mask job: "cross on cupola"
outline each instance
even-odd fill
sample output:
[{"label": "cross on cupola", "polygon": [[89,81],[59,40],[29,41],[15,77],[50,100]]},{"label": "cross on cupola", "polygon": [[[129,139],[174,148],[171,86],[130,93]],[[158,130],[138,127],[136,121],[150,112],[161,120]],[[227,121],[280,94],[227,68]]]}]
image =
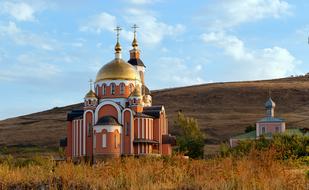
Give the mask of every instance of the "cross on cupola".
[{"label": "cross on cupola", "polygon": [[136,34],[137,30],[135,29],[140,28],[135,24],[132,26],[134,34],[134,38],[132,44],[132,45],[135,50],[138,46],[137,39],[136,38]]},{"label": "cross on cupola", "polygon": [[116,58],[121,58],[120,53],[122,49],[120,43],[119,44],[120,31],[122,30],[121,27],[117,26],[114,30],[116,31],[117,41],[116,46],[115,44],[115,48]]},{"label": "cross on cupola", "polygon": [[120,32],[122,30],[121,27],[117,26],[114,30],[116,31],[117,38],[117,42],[119,42]]},{"label": "cross on cupola", "polygon": [[91,79],[89,80],[90,90],[92,90],[93,82],[93,80]]}]

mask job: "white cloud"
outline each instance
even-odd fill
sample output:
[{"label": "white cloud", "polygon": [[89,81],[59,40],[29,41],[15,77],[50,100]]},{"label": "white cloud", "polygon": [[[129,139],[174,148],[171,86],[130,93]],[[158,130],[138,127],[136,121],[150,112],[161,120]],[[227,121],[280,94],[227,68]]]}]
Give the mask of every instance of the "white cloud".
[{"label": "white cloud", "polygon": [[204,11],[203,16],[198,18],[204,21],[202,22],[206,21],[207,27],[214,29],[218,29],[220,30],[237,26],[241,24],[255,21],[260,20],[266,18],[278,18],[283,15],[290,14],[290,6],[287,1],[281,0],[245,0],[247,1],[239,0],[222,0],[220,1],[215,1],[216,3],[211,6]]},{"label": "white cloud", "polygon": [[171,86],[169,87],[181,86],[197,84],[205,83],[205,80],[203,78],[203,70],[202,72],[203,65],[199,64],[195,65],[194,66],[191,60],[189,67],[186,63],[190,61],[188,60],[175,57],[162,57],[158,59],[156,64],[152,65],[150,65],[150,70],[155,71],[158,73],[154,73],[150,76],[148,76],[159,84],[161,83],[168,84]]},{"label": "white cloud", "polygon": [[56,46],[60,45],[56,41],[52,39],[48,39],[38,35],[31,33],[22,31],[21,29],[17,27],[17,26],[14,22],[10,21],[7,26],[1,26],[0,24],[0,37],[8,37],[13,40],[16,44],[23,45],[28,45],[45,50],[54,50]]},{"label": "white cloud", "polygon": [[5,80],[16,80],[20,81],[32,79],[43,79],[50,80],[50,77],[53,77],[62,71],[58,68],[58,67],[52,64],[47,63],[44,59],[36,54],[31,53],[29,54],[24,54],[20,55],[17,57],[15,62],[10,63],[10,64],[9,68],[3,69],[0,70],[0,79]]},{"label": "white cloud", "polygon": [[[126,14],[125,17],[126,22],[130,24],[131,25],[136,24],[142,29],[140,29],[138,34],[140,37],[142,42],[146,44],[156,44],[160,43],[163,39],[163,38],[168,36],[171,37],[177,37],[177,36],[185,31],[185,26],[181,24],[171,25],[169,25],[165,23],[158,20],[150,11],[146,11],[138,9],[128,9]],[[132,39],[131,35],[129,39]]]},{"label": "white cloud", "polygon": [[[139,38],[142,43],[152,45],[160,43],[164,37],[175,37],[185,31],[185,27],[180,24],[173,25],[169,25],[163,22],[158,21],[158,20],[150,11],[146,11],[138,9],[127,9],[124,13],[123,17],[127,25],[131,25],[136,24],[141,28],[138,33]],[[103,12],[98,15],[92,17],[82,26],[80,28],[81,31],[88,31],[92,32],[101,33],[104,31],[114,32],[115,27],[116,27],[118,22],[119,22],[116,17],[106,12]],[[128,41],[131,41],[133,36],[133,32],[123,28],[121,32],[121,36]],[[117,18],[122,20],[122,18]]]},{"label": "white cloud", "polygon": [[34,21],[35,19],[34,15],[35,11],[33,7],[26,3],[22,2],[3,2],[0,6],[1,12],[4,13],[8,14],[16,19],[16,20],[21,21]]},{"label": "white cloud", "polygon": [[277,46],[271,48],[267,48],[259,50],[253,50],[246,48],[244,42],[238,38],[234,36],[225,34],[224,32],[214,32],[210,33],[206,33],[202,35],[202,38],[205,43],[217,45],[216,46],[223,49],[226,55],[232,58],[230,65],[232,70],[237,67],[237,77],[242,77],[242,79],[259,79],[276,78],[283,77],[296,73],[296,66],[300,63],[288,50]]},{"label": "white cloud", "polygon": [[117,24],[116,17],[105,12],[103,12],[98,15],[92,17],[88,20],[86,24],[80,27],[80,30],[83,31],[90,31],[100,33],[104,31],[108,31],[113,32]]}]

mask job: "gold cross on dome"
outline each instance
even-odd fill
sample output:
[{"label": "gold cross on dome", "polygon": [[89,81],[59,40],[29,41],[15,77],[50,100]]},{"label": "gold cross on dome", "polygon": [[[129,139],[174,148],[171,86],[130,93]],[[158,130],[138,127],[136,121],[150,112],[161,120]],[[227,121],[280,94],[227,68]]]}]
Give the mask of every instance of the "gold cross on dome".
[{"label": "gold cross on dome", "polygon": [[92,90],[92,88],[93,80],[91,79],[89,80],[90,90]]},{"label": "gold cross on dome", "polygon": [[132,27],[134,31],[134,34],[136,34],[136,29],[139,28],[135,23]]},{"label": "gold cross on dome", "polygon": [[122,30],[121,27],[118,26],[114,29],[117,33],[117,42],[119,42],[120,31]]}]

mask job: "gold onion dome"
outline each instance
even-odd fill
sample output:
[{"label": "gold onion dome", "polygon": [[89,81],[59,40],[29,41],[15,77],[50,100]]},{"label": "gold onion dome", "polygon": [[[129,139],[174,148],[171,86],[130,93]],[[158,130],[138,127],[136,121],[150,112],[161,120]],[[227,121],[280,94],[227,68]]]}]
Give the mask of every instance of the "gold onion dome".
[{"label": "gold onion dome", "polygon": [[137,85],[134,90],[130,95],[130,97],[138,97],[142,96],[141,91],[141,89],[139,85]]},{"label": "gold onion dome", "polygon": [[103,80],[136,80],[140,81],[140,76],[137,71],[133,66],[126,62],[122,59],[118,58],[115,58],[114,60],[108,63],[101,68],[98,73],[96,77],[96,82]]},{"label": "gold onion dome", "polygon": [[97,98],[96,93],[95,95],[95,91],[94,93],[91,89],[86,95],[85,98]]},{"label": "gold onion dome", "polygon": [[117,42],[115,46],[115,52],[117,53],[121,52],[122,49],[120,44],[117,40]]},{"label": "gold onion dome", "polygon": [[133,42],[132,40],[132,45],[135,49],[136,48],[138,47],[138,43],[136,38],[134,36]]}]

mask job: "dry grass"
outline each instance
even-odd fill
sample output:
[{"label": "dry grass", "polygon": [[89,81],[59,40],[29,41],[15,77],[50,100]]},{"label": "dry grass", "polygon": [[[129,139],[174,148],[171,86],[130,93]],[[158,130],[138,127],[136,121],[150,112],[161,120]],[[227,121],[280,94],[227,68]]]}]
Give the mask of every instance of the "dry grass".
[{"label": "dry grass", "polygon": [[52,189],[157,189],[281,189],[308,189],[309,182],[305,174],[309,166],[292,164],[289,162],[283,162],[273,159],[273,155],[271,151],[262,153],[254,151],[248,156],[240,158],[229,157],[206,160],[187,160],[180,157],[164,158],[127,158],[111,160],[105,162],[101,162],[93,166],[85,163],[76,165],[69,162],[65,162],[57,164],[51,161],[38,161],[34,164],[23,167],[18,167],[5,163],[0,164],[0,177],[1,189],[16,188],[38,188],[43,186],[47,186]]}]

